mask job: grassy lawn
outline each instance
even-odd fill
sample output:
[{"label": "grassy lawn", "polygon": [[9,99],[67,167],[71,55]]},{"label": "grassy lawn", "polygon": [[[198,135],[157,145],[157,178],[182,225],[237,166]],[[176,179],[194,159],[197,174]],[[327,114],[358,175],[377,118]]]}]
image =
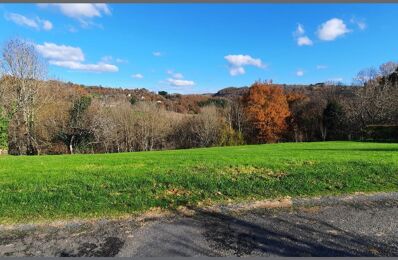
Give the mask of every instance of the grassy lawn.
[{"label": "grassy lawn", "polygon": [[11,223],[60,219],[114,216],[140,212],[153,207],[167,208],[182,205],[194,205],[199,202],[221,202],[229,200],[263,199],[285,196],[306,196],[348,193],[359,191],[367,192],[380,191],[398,191],[398,144],[343,142],[326,142],[324,143],[294,143],[185,150],[95,155],[74,155],[23,157],[0,156],[0,223]]}]

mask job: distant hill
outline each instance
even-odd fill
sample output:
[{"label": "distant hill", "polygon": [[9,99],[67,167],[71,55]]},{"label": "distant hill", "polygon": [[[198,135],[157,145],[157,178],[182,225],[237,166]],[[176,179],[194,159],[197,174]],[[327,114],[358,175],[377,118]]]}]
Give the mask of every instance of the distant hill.
[{"label": "distant hill", "polygon": [[[93,86],[89,86],[67,82],[54,81],[50,80],[48,84],[59,84],[65,87],[78,89],[84,93],[104,98],[128,99],[129,100],[134,99],[137,101],[151,101],[156,102],[164,106],[167,110],[179,113],[198,113],[202,107],[208,104],[222,103],[220,99],[232,100],[238,97],[241,97],[250,90],[248,86],[238,87],[231,86],[220,90],[216,93],[196,94],[167,94],[167,92],[161,93],[162,95],[153,91],[148,90],[144,88],[138,89],[117,88],[113,87]],[[324,83],[319,83],[315,84],[307,85],[280,84],[287,90],[298,90],[307,95],[307,96],[318,95],[316,93],[327,92],[330,86]],[[333,86],[333,93],[344,96],[353,96],[357,88],[349,86]],[[398,71],[389,76],[394,79],[398,79]]]},{"label": "distant hill", "polygon": [[230,99],[239,96],[243,96],[249,89],[250,88],[246,86],[244,87],[228,87],[220,90],[212,96],[217,97],[229,98]]}]

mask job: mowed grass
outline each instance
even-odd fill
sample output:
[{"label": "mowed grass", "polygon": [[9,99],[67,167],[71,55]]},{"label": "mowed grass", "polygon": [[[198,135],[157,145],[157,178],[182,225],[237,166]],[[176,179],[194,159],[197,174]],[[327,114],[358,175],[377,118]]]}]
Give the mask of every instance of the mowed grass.
[{"label": "mowed grass", "polygon": [[308,196],[359,192],[398,191],[398,144],[346,142],[325,142],[323,143],[292,143],[167,151],[112,154],[20,157],[0,156],[0,223],[11,223],[32,222],[61,219],[109,217],[142,212],[153,207],[174,208],[180,205],[196,205],[200,202],[211,203],[273,198],[288,196]]}]

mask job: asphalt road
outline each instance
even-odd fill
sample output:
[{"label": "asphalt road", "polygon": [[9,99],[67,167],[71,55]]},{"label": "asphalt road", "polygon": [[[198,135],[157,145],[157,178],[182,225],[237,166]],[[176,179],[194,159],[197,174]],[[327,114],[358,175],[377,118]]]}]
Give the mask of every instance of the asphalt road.
[{"label": "asphalt road", "polygon": [[166,217],[149,219],[144,221],[132,220],[109,221],[105,220],[92,223],[74,222],[56,226],[44,226],[24,225],[12,228],[0,227],[0,256],[197,256],[201,255],[210,256],[387,256],[398,256],[398,192],[368,196],[342,197],[331,197],[316,199],[305,199],[294,200],[291,207],[276,209],[254,209],[238,212],[227,207],[212,211],[196,209],[193,216],[174,215]]}]

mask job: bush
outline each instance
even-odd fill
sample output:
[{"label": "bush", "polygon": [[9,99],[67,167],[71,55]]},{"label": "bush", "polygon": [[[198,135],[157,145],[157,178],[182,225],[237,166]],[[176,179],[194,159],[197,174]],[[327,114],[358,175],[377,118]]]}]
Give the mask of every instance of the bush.
[{"label": "bush", "polygon": [[199,107],[211,106],[212,105],[218,108],[227,108],[225,107],[229,104],[228,103],[226,99],[216,98],[211,98],[205,101],[199,101],[198,103]]},{"label": "bush", "polygon": [[365,138],[366,140],[375,141],[398,141],[398,125],[367,125],[365,129]]},{"label": "bush", "polygon": [[231,146],[242,145],[246,142],[244,142],[244,138],[242,133],[238,132],[231,128],[226,125],[225,125],[223,129],[221,131],[219,143],[218,145],[223,146]]},{"label": "bush", "polygon": [[168,92],[164,91],[159,91],[158,94],[165,97],[166,96],[168,95]]}]

